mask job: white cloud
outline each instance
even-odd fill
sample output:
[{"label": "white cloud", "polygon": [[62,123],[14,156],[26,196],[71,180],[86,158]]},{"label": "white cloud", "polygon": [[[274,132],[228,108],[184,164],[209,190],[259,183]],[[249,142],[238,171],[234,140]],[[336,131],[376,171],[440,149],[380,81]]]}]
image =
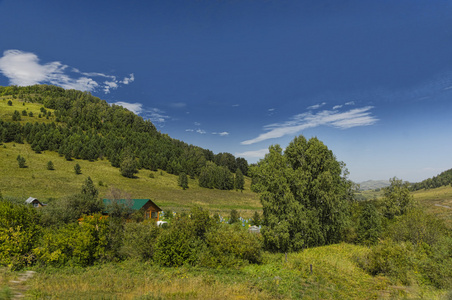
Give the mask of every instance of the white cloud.
[{"label": "white cloud", "polygon": [[247,151],[235,154],[236,157],[242,157],[250,159],[251,158],[264,158],[265,156],[269,151],[266,147],[265,149],[256,150],[252,151]]},{"label": "white cloud", "polygon": [[127,85],[135,80],[134,74],[132,73],[128,76],[130,77],[126,77],[120,82],[124,84]]},{"label": "white cloud", "polygon": [[355,102],[354,101],[350,101],[350,102],[345,103],[345,105],[355,105]]},{"label": "white cloud", "polygon": [[143,114],[150,119],[153,124],[156,125],[163,126],[167,119],[171,118],[165,114],[165,112],[157,108],[152,108],[143,111]]},{"label": "white cloud", "polygon": [[195,127],[196,126],[200,126],[202,124],[198,122],[194,122]]},{"label": "white cloud", "polygon": [[337,105],[333,107],[333,110],[336,110],[343,107],[343,105]]},{"label": "white cloud", "polygon": [[117,102],[113,103],[113,104],[121,106],[138,115],[139,114],[143,111],[142,104],[140,103],[131,103],[120,101],[121,102]]},{"label": "white cloud", "polygon": [[226,136],[229,135],[229,132],[222,132],[218,133],[216,132],[211,133],[214,135]]},{"label": "white cloud", "polygon": [[[118,88],[120,84],[128,84],[134,80],[133,74],[121,81],[116,80],[116,76],[95,72],[82,72],[76,68],[72,68],[57,61],[44,64],[41,64],[37,55],[33,53],[19,50],[5,50],[0,60],[0,72],[9,79],[11,85],[25,86],[37,84],[50,84],[60,86],[66,89],[75,89],[85,91],[94,91],[100,87],[105,93],[109,93],[110,90]],[[93,77],[97,77],[108,78],[102,83],[96,82]]]},{"label": "white cloud", "polygon": [[194,132],[194,130],[192,129],[187,129],[184,131],[189,132]]},{"label": "white cloud", "polygon": [[314,105],[308,107],[307,109],[312,110],[317,109],[325,105],[327,103],[325,102],[322,103]]},{"label": "white cloud", "polygon": [[206,131],[201,129],[197,129],[196,132],[200,134],[206,134]]},{"label": "white cloud", "polygon": [[265,140],[282,137],[288,135],[294,135],[303,130],[324,125],[325,126],[330,126],[342,129],[346,129],[359,126],[366,126],[374,124],[379,120],[372,116],[370,110],[374,107],[370,106],[354,109],[344,112],[339,112],[335,110],[326,110],[313,114],[311,112],[295,115],[290,120],[283,123],[277,123],[264,126],[264,128],[267,132],[261,134],[255,138],[241,142],[241,144],[246,145],[254,144]]},{"label": "white cloud", "polygon": [[268,109],[269,112],[272,112],[276,110],[273,108]]},{"label": "white cloud", "polygon": [[105,81],[104,84],[105,84],[104,89],[104,91],[106,94],[110,92],[110,89],[114,89],[118,88],[118,84],[116,82],[112,81]]}]

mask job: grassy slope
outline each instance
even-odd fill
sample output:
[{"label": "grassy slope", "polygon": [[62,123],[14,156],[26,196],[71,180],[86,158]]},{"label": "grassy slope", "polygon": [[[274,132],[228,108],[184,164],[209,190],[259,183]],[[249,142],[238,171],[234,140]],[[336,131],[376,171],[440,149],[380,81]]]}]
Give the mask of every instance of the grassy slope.
[{"label": "grassy slope", "polygon": [[[15,110],[19,111],[21,115],[21,119],[20,123],[24,124],[28,122],[35,123],[33,122],[45,123],[49,123],[54,120],[53,109],[45,109],[48,111],[52,112],[52,116],[48,119],[44,117],[39,118],[39,114],[42,114],[40,110],[43,105],[39,103],[34,103],[24,102],[20,100],[14,99],[10,96],[0,97],[0,119],[7,121],[12,121],[12,116]],[[26,116],[22,116],[22,111],[27,110],[27,114],[32,111],[33,117]],[[6,105],[9,100],[12,102],[12,106]]]},{"label": "grassy slope", "polygon": [[[19,144],[9,143],[0,147],[0,190],[4,196],[19,197],[25,199],[31,196],[38,198],[45,202],[52,198],[57,198],[79,192],[85,179],[90,175],[100,192],[100,196],[104,198],[110,186],[118,188],[136,198],[151,198],[163,209],[173,209],[178,210],[196,205],[200,205],[208,209],[212,212],[228,213],[233,208],[240,210],[243,217],[250,217],[254,211],[262,208],[257,194],[250,191],[250,179],[246,177],[246,188],[245,192],[212,190],[198,187],[197,180],[189,179],[189,189],[183,190],[177,186],[177,176],[158,171],[153,173],[155,178],[149,178],[151,171],[142,169],[134,180],[121,176],[118,168],[112,167],[106,159],[93,162],[82,160],[67,161],[54,152],[48,151],[37,155],[28,144]],[[0,101],[0,118],[6,121],[11,121],[14,110],[21,111],[25,109],[33,112],[34,117],[22,117],[21,123],[32,122],[51,122],[53,118],[38,118],[42,105],[35,103],[25,103],[15,99],[3,97]],[[20,169],[16,159],[19,154],[26,159],[27,168]],[[82,175],[75,175],[74,168],[76,162],[80,164],[82,171]],[[47,170],[46,166],[48,161],[52,161],[55,167],[53,171]],[[13,101],[13,106],[6,105],[8,100]],[[102,186],[98,185],[102,181]]]},{"label": "grassy slope", "polygon": [[426,210],[436,215],[441,218],[445,219],[450,228],[452,228],[452,186],[444,186],[438,188],[425,190],[421,190],[413,192],[414,199],[424,206]]},{"label": "grassy slope", "polygon": [[[182,267],[178,268],[164,268],[144,263],[129,261],[97,265],[88,268],[36,269],[37,274],[25,284],[30,288],[27,293],[32,298],[43,299],[198,299],[355,299],[408,298],[438,299],[442,292],[419,287],[393,286],[388,278],[380,276],[370,276],[360,269],[355,261],[356,257],[364,255],[369,251],[367,247],[343,244],[308,249],[302,252],[289,254],[286,263],[283,254],[266,254],[264,263],[260,265],[251,265],[236,269],[213,269]],[[0,274],[4,283],[20,274],[0,270]],[[313,267],[312,275],[310,271],[311,263]]]}]

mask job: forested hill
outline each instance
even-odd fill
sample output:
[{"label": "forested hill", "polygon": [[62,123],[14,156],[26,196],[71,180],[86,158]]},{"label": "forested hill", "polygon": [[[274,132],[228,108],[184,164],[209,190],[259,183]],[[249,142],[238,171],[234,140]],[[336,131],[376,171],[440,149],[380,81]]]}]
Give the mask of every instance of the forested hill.
[{"label": "forested hill", "polygon": [[412,184],[411,189],[415,191],[415,190],[426,189],[435,188],[443,186],[451,185],[452,183],[452,169],[443,172],[438,175],[431,178],[426,179],[421,182]]},{"label": "forested hill", "polygon": [[[139,169],[155,170],[160,169],[172,174],[186,173],[192,177],[198,176],[209,161],[234,173],[238,168],[245,176],[248,171],[247,161],[243,158],[235,158],[231,153],[220,153],[215,155],[212,151],[188,144],[182,141],[174,139],[165,134],[160,133],[152,123],[120,106],[109,104],[105,101],[93,96],[89,93],[75,90],[66,90],[59,87],[48,85],[35,85],[26,87],[9,86],[0,88],[0,101],[7,103],[6,109],[0,113],[0,142],[29,143],[34,151],[38,153],[47,150],[57,152],[68,160],[75,158],[93,161],[102,158],[108,159],[113,167],[124,168],[131,164]],[[27,111],[27,103],[39,103],[43,105],[38,114]]]}]

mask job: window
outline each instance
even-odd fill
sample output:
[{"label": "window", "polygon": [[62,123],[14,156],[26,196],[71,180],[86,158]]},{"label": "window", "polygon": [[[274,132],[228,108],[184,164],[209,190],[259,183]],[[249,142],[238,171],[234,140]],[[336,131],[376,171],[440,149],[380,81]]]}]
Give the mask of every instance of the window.
[{"label": "window", "polygon": [[149,219],[150,215],[148,210],[147,212],[146,210],[145,219]]},{"label": "window", "polygon": [[158,212],[152,212],[151,214],[151,218],[156,219],[158,218]]},{"label": "window", "polygon": [[33,207],[39,207],[39,206],[38,202],[33,202]]}]

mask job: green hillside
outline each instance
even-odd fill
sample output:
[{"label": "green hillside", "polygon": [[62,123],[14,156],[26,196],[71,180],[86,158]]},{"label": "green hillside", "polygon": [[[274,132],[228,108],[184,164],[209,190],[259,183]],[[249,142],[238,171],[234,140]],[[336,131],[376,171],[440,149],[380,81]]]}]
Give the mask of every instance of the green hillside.
[{"label": "green hillside", "polygon": [[[134,198],[151,198],[165,210],[170,209],[180,210],[195,205],[200,205],[212,211],[228,211],[233,208],[241,210],[247,215],[251,215],[253,210],[262,209],[257,194],[250,191],[250,179],[246,177],[246,186],[243,192],[233,190],[229,191],[203,188],[199,187],[196,179],[189,179],[189,189],[183,190],[177,184],[178,176],[170,174],[164,171],[158,171],[140,170],[134,179],[122,177],[117,168],[112,167],[108,161],[102,160],[92,162],[81,160],[68,161],[54,152],[48,151],[38,154],[31,150],[29,145],[25,144],[5,143],[0,149],[0,189],[4,197],[18,197],[24,200],[31,196],[42,200],[46,202],[50,199],[78,193],[86,177],[90,176],[98,189],[101,197],[105,196],[111,186],[128,193]],[[18,155],[25,157],[27,168],[20,168],[16,159]],[[82,174],[76,175],[74,169],[76,162],[81,166]],[[52,161],[56,170],[47,170],[46,165],[48,161]],[[152,173],[154,178],[149,177]]]},{"label": "green hillside", "polygon": [[[235,157],[228,153],[213,154],[210,150],[187,144],[157,131],[153,124],[119,106],[111,106],[104,101],[83,92],[43,85],[27,87],[0,87],[0,172],[0,190],[4,196],[25,199],[31,196],[46,202],[79,192],[80,186],[89,175],[98,188],[101,198],[105,196],[111,187],[117,188],[135,198],[151,198],[164,209],[180,210],[198,204],[214,212],[229,212],[231,208],[239,209],[244,217],[262,208],[257,194],[250,191],[250,179],[245,176],[245,189],[242,193],[230,189],[232,185],[227,185],[227,189],[210,189],[198,187],[198,179],[204,166],[209,163],[224,171],[229,181],[238,168],[246,175],[248,166],[246,160]],[[130,178],[121,175],[120,166],[128,159],[133,162],[138,172]],[[178,175],[183,172],[188,174],[188,190],[178,187]],[[26,159],[26,168],[19,168],[17,159],[18,154]],[[77,163],[81,166],[82,174],[76,175],[73,168]],[[47,170],[47,164],[50,160],[54,165],[54,170]]]}]

